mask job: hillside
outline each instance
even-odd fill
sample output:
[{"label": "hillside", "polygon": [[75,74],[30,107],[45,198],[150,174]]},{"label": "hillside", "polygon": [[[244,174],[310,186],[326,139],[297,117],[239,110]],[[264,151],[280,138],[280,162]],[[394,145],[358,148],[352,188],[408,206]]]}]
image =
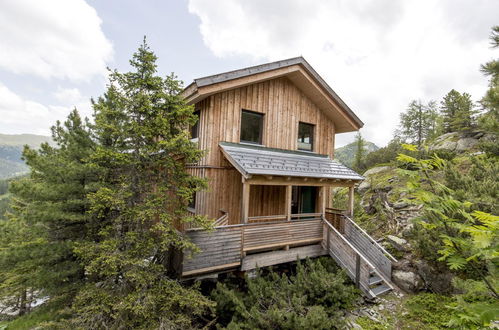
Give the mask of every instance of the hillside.
[{"label": "hillside", "polygon": [[[350,167],[352,166],[354,161],[357,148],[356,144],[357,143],[353,142],[347,145],[336,149],[335,152],[335,158],[343,164]],[[365,145],[366,155],[370,153],[379,149],[379,147],[373,143],[365,141]]]},{"label": "hillside", "polygon": [[52,141],[50,137],[48,136],[29,134],[10,135],[4,134],[0,134],[0,179],[8,178],[24,174],[28,172],[28,168],[21,158],[24,145],[28,145],[33,148],[38,148],[41,143]]}]

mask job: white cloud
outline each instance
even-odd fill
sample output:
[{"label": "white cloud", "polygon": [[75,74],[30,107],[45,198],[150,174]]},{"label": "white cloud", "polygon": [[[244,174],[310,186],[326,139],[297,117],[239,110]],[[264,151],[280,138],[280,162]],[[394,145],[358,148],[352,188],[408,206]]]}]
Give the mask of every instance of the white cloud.
[{"label": "white cloud", "polygon": [[91,107],[89,102],[85,101],[80,98],[77,103],[73,103],[69,102],[64,105],[51,105],[47,106],[35,101],[25,99],[15,93],[0,82],[0,132],[7,134],[19,134],[28,132],[37,134],[50,135],[50,127],[55,124],[56,120],[64,121],[70,111],[76,107],[83,116],[89,116]]},{"label": "white cloud", "polygon": [[81,101],[82,100],[82,96],[78,88],[66,88],[58,87],[57,91],[53,93],[54,97],[59,101],[66,104],[69,103],[76,104],[76,103]]},{"label": "white cloud", "polygon": [[[336,0],[332,1],[282,0],[271,1],[263,0],[248,1],[242,0],[189,0],[189,11],[201,18],[200,31],[207,46],[217,57],[250,56],[256,63],[303,55],[350,106],[365,123],[362,132],[367,139],[381,145],[389,140],[398,122],[398,115],[412,99],[439,99],[452,88],[469,92],[477,99],[481,97],[488,82],[479,71],[479,65],[494,56],[488,45],[488,36],[492,25],[496,24],[499,2],[491,0],[467,1],[392,1],[388,0],[368,1]],[[338,143],[343,143],[352,137],[339,135]]]},{"label": "white cloud", "polygon": [[101,21],[96,11],[83,0],[3,0],[0,4],[0,68],[18,74],[30,74],[49,79],[51,78],[68,79],[74,81],[87,81],[96,75],[106,75],[106,62],[112,58],[113,47],[101,29]]}]

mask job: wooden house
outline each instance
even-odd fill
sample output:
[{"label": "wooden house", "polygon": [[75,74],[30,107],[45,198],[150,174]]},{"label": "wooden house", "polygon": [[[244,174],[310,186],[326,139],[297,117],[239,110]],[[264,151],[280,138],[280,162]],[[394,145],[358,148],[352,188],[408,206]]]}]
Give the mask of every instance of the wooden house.
[{"label": "wooden house", "polygon": [[[200,121],[191,129],[192,139],[207,153],[200,162],[189,166],[191,174],[208,179],[210,189],[196,194],[190,211],[215,219],[216,230],[208,232],[193,228],[187,229],[186,233],[201,249],[201,253],[184,257],[182,273],[184,277],[198,276],[232,270],[245,270],[287,262],[302,258],[329,254],[343,267],[369,297],[391,289],[391,256],[352,220],[354,186],[362,180],[362,176],[334,160],[335,134],[356,131],[364,124],[307,62],[302,56],[197,79],[184,90],[183,97],[194,106]],[[349,209],[342,213],[331,209],[333,187],[349,187]]]}]

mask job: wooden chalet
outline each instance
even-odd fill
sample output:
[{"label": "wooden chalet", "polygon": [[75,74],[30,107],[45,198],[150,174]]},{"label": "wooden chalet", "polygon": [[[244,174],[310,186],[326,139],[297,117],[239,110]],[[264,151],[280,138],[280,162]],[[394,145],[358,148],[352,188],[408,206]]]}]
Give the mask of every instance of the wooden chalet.
[{"label": "wooden chalet", "polygon": [[[374,297],[391,289],[391,263],[394,259],[373,239],[352,220],[354,186],[364,178],[334,159],[335,134],[359,130],[364,124],[302,57],[298,57],[197,79],[184,90],[183,95],[190,104],[194,104],[199,121],[191,131],[193,140],[208,154],[198,163],[190,166],[191,174],[209,179],[209,190],[196,193],[190,211],[215,219],[215,230],[209,232],[194,228],[185,229],[187,235],[201,249],[201,253],[183,256],[182,277],[196,277],[234,270],[246,270],[294,261],[301,258],[331,255],[369,297]],[[349,209],[343,212],[331,208],[333,187],[349,187]]]}]

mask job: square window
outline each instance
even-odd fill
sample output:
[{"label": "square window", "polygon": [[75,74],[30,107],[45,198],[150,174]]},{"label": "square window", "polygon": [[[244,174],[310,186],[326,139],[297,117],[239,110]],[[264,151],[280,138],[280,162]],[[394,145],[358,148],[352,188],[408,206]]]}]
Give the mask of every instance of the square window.
[{"label": "square window", "polygon": [[240,141],[242,142],[258,144],[262,144],[263,118],[264,115],[262,114],[246,110],[242,110],[241,119],[241,128]]},{"label": "square window", "polygon": [[298,137],[298,150],[311,151],[313,151],[313,147],[314,125],[301,122],[299,122]]}]

